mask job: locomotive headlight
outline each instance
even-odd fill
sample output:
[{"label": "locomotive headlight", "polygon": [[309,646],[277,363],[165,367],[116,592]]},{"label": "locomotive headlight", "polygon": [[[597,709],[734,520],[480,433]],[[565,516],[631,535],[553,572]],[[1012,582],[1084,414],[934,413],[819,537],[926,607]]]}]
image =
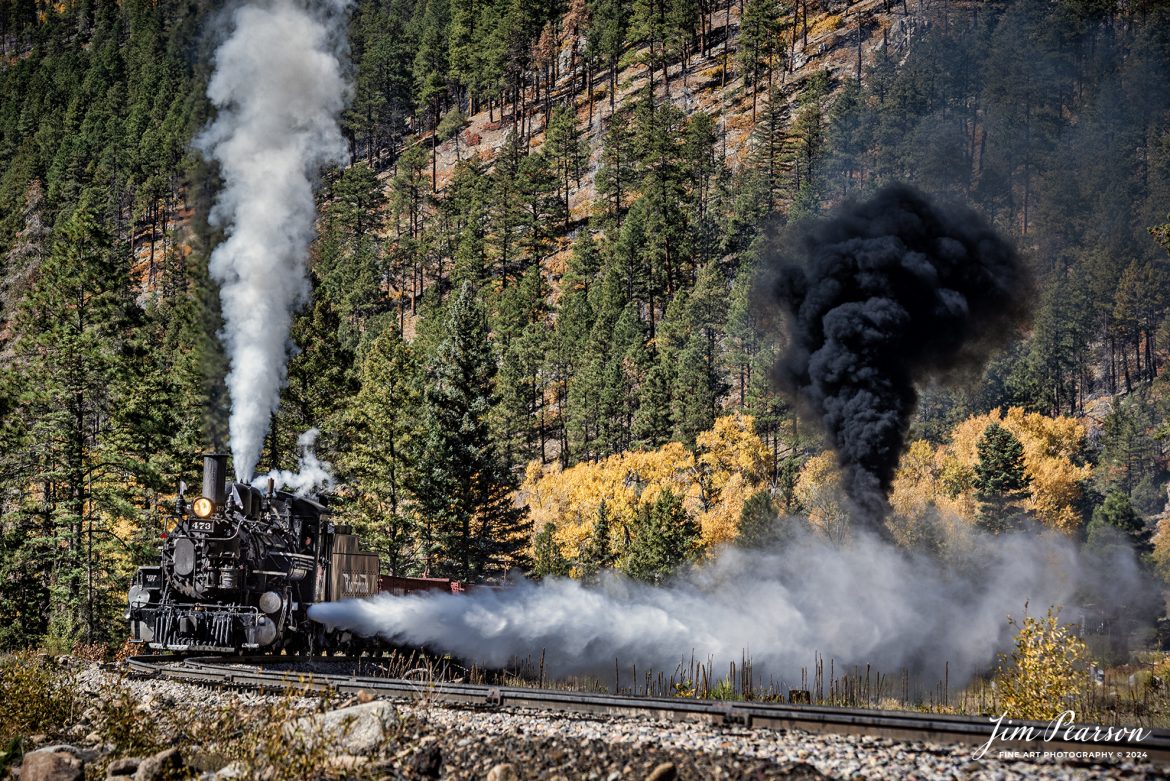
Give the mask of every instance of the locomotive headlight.
[{"label": "locomotive headlight", "polygon": [[192,504],[193,513],[200,518],[207,518],[211,516],[214,511],[214,502],[210,499],[206,497],[198,497]]}]

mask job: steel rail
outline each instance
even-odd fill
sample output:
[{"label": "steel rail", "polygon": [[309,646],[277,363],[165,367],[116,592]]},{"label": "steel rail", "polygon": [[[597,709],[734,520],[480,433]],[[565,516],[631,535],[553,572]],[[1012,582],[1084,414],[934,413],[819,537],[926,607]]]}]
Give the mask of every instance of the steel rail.
[{"label": "steel rail", "polygon": [[[793,704],[644,697],[472,684],[392,679],[369,676],[264,669],[264,664],[291,664],[324,661],[321,657],[208,657],[136,656],[127,660],[133,673],[197,683],[262,690],[291,689],[331,693],[356,693],[361,690],[390,699],[417,700],[469,706],[524,708],[596,716],[636,716],[674,721],[695,721],[745,727],[871,736],[911,742],[953,743],[981,746],[993,738],[995,726],[989,718]],[[993,759],[1001,749],[1022,752],[1063,752],[1082,755],[1108,751],[1123,757],[1144,754],[1150,761],[1170,763],[1170,729],[1148,729],[1148,736],[1139,742],[1101,736],[1084,740],[1067,739],[1063,727],[1049,739],[1050,723],[1015,721],[1004,726],[987,753]],[[1002,733],[1018,727],[1032,727],[1033,735],[1004,741]],[[1078,728],[1096,725],[1076,724]]]}]

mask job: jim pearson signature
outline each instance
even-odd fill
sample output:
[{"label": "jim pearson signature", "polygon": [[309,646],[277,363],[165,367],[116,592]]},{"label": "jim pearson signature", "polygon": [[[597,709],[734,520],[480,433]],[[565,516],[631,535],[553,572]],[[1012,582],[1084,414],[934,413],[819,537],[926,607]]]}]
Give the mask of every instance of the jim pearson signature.
[{"label": "jim pearson signature", "polygon": [[1025,742],[1061,740],[1067,742],[1094,743],[1107,742],[1122,742],[1139,743],[1152,735],[1152,731],[1134,727],[1104,727],[1092,725],[1077,725],[1074,711],[1066,710],[1044,727],[1023,724],[1017,725],[1004,714],[989,720],[994,724],[992,734],[973,756],[977,759],[982,758],[994,743]]}]

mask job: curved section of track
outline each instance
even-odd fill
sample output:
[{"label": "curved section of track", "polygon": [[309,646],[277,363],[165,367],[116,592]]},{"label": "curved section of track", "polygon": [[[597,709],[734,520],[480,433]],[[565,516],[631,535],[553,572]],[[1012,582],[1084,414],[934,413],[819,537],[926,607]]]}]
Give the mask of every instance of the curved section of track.
[{"label": "curved section of track", "polygon": [[[675,698],[651,698],[458,683],[428,682],[344,674],[327,674],[265,669],[265,664],[291,665],[328,660],[321,657],[207,657],[139,656],[128,659],[134,673],[196,683],[256,689],[289,689],[341,693],[364,691],[384,698],[414,700],[424,697],[430,701],[464,706],[527,708],[597,716],[633,716],[679,721],[690,720],[741,726],[882,737],[896,740],[983,745],[993,737],[994,726],[988,718],[754,702],[732,702]],[[1123,757],[1144,753],[1152,762],[1170,762],[1170,729],[1147,730],[1149,736],[1139,742],[1115,739],[1068,740],[1062,728],[1050,741],[1044,739],[1052,726],[1037,722],[1017,722],[1001,732],[988,752],[991,757],[1001,750],[1087,754],[1107,751]],[[1017,726],[1032,726],[1034,739],[1001,740],[1003,733]]]}]

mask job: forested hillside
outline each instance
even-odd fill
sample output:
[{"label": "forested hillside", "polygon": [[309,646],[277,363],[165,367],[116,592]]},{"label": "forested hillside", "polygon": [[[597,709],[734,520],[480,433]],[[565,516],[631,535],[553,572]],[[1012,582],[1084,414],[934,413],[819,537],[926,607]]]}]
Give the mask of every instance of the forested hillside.
[{"label": "forested hillside", "polygon": [[[350,19],[353,97],[343,120],[352,162],[323,181],[310,273],[314,295],[293,323],[294,356],[259,467],[296,469],[300,435],[318,428],[317,452],[336,472],[335,512],[364,531],[392,571],[482,579],[519,565],[537,573],[587,576],[610,565],[652,582],[725,542],[771,539],[776,515],[797,515],[834,541],[849,536],[832,456],[774,387],[770,373],[785,337],[765,279],[787,249],[792,227],[893,180],[978,208],[1018,245],[1037,281],[1033,320],[981,375],[924,391],[893,496],[892,536],[907,547],[945,548],[945,533],[927,520],[939,513],[999,532],[1029,517],[1090,542],[1113,525],[1147,548],[1166,499],[1170,262],[1170,11],[1164,3],[1097,0],[631,0],[357,0]],[[218,174],[190,144],[212,115],[204,93],[220,20],[212,3],[2,0],[0,25],[0,645],[115,639],[129,571],[152,557],[181,478],[196,486],[196,452],[226,446],[226,399],[216,291],[207,274],[208,254],[220,238],[205,221]],[[1170,567],[1170,528],[1153,541],[1154,563]]]}]

